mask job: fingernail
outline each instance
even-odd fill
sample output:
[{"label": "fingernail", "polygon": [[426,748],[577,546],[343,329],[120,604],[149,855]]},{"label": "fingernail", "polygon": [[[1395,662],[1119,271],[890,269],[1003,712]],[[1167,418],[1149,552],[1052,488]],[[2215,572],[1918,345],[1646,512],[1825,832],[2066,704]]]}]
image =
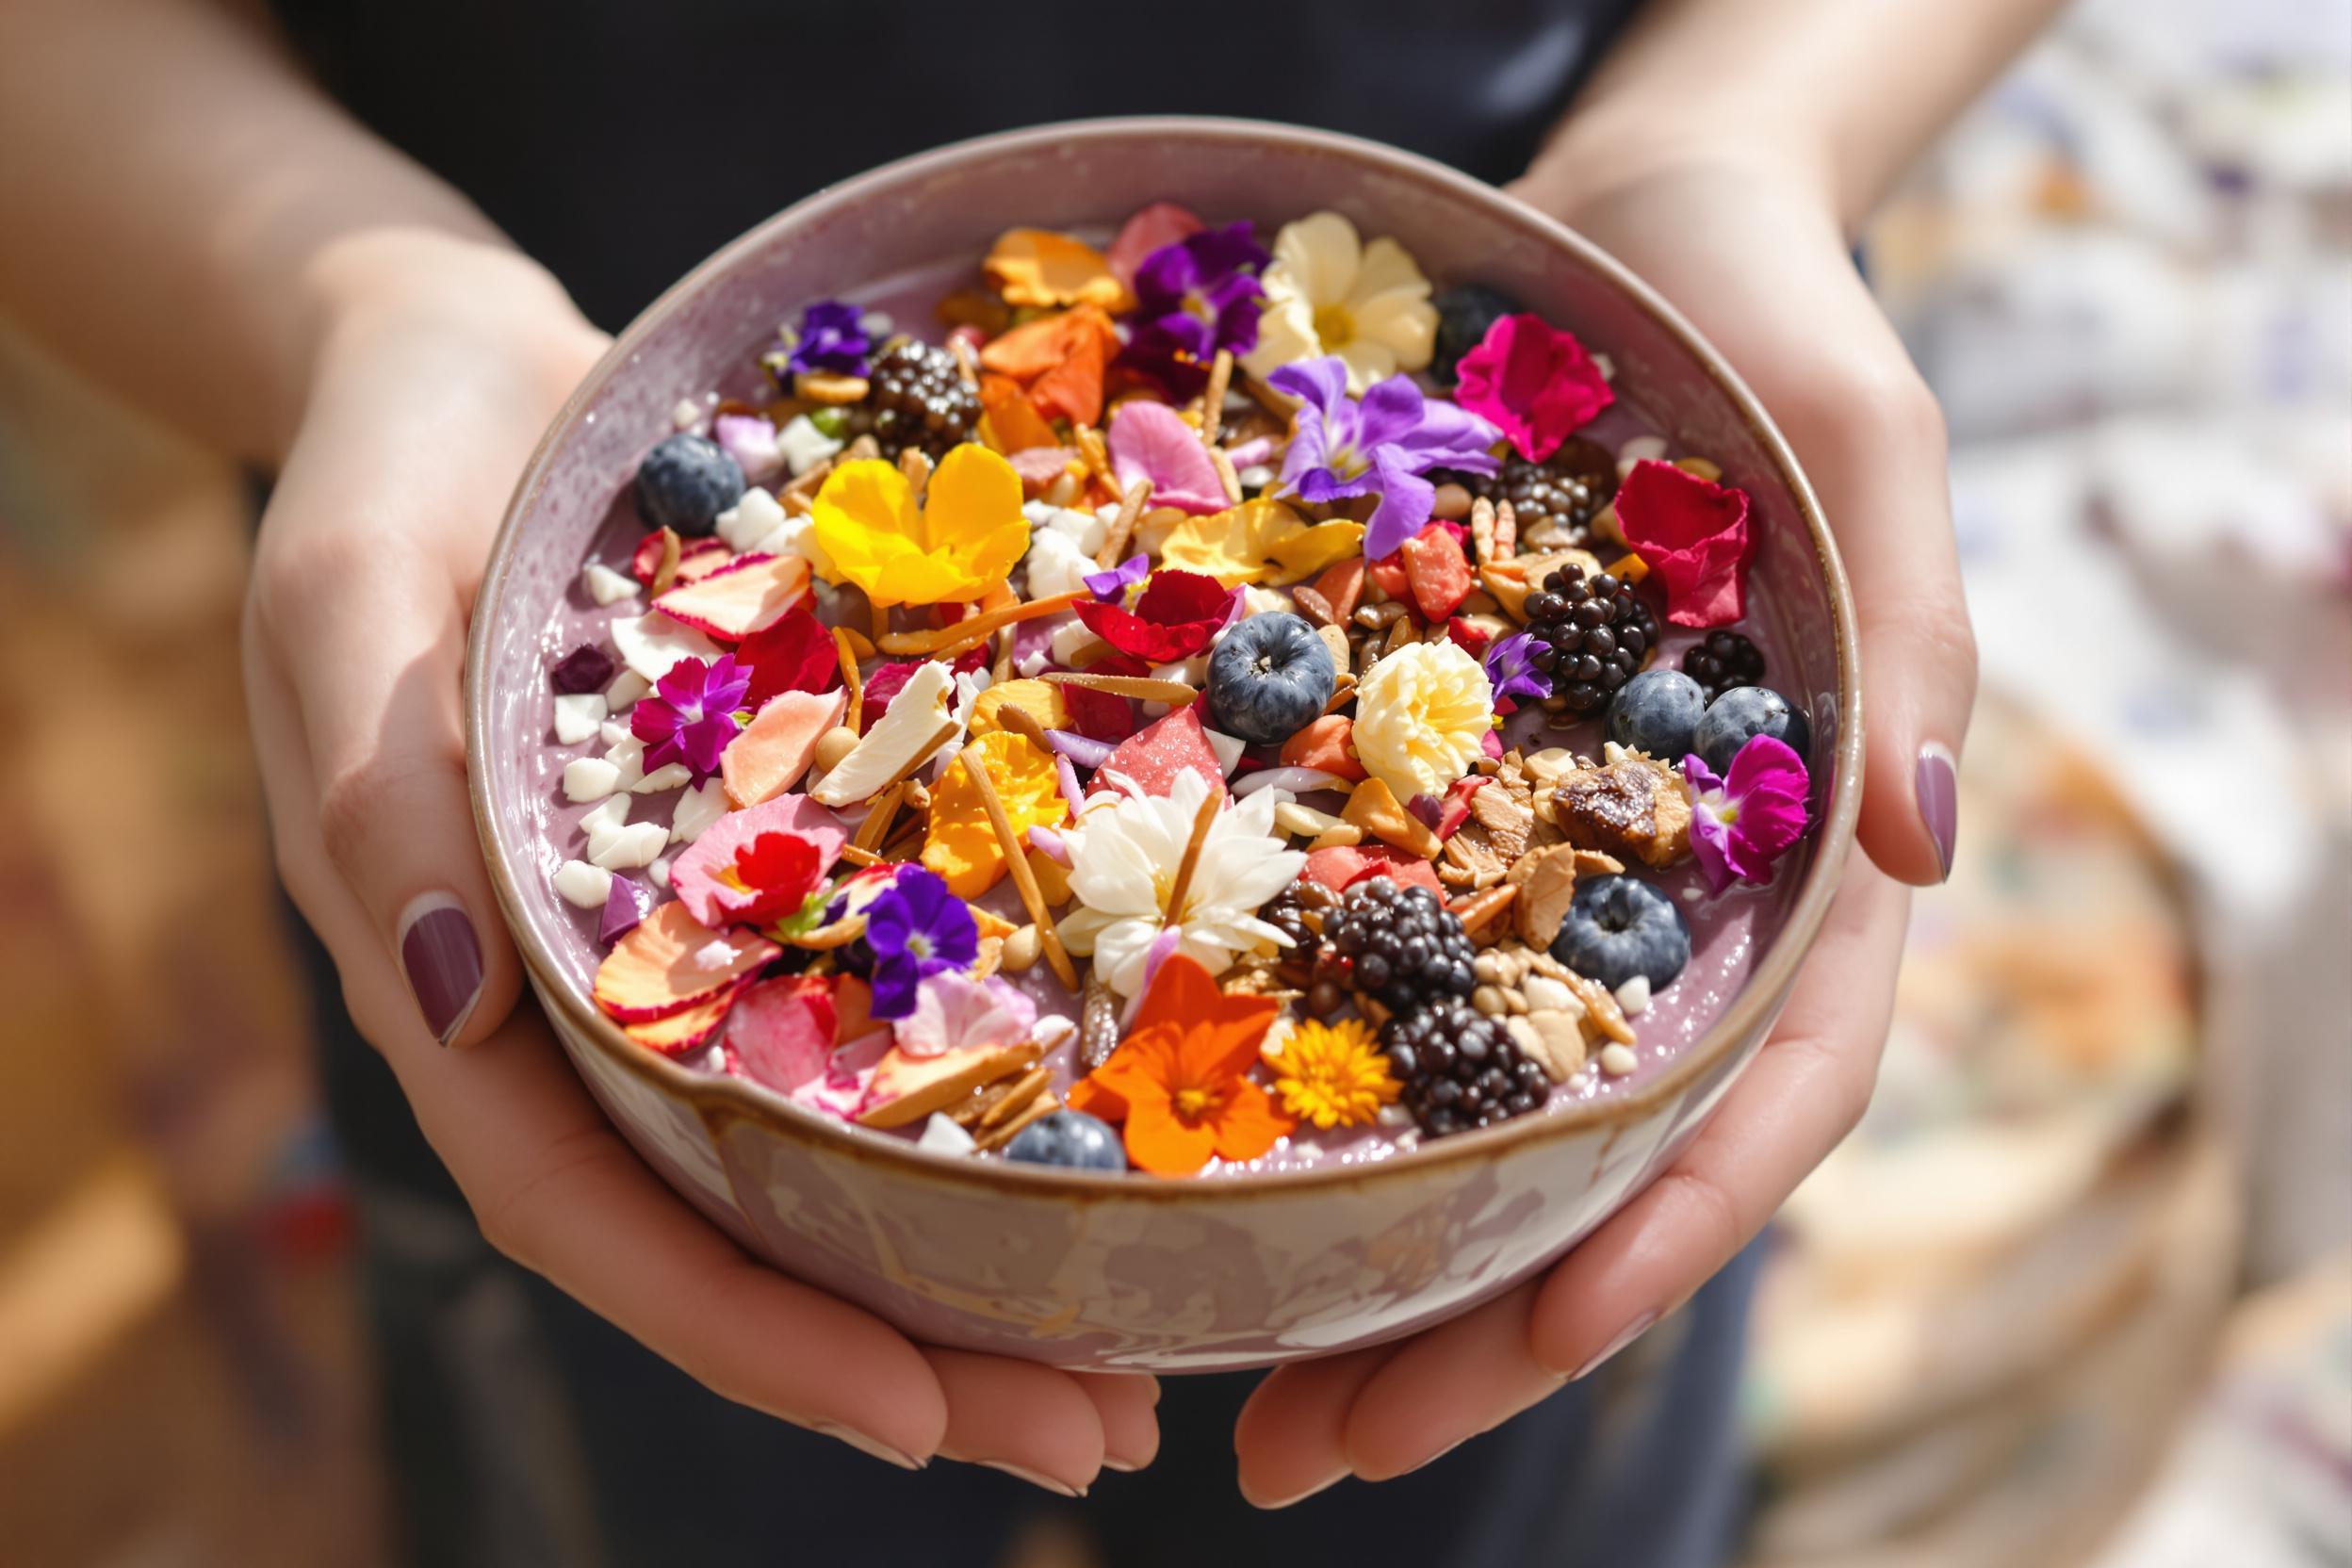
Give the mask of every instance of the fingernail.
[{"label": "fingernail", "polygon": [[445,893],[426,893],[413,901],[404,915],[399,946],[405,975],[429,1029],[442,1044],[448,1045],[465,1022],[480,995],[483,976],[481,948],[471,922],[464,907]]},{"label": "fingernail", "polygon": [[1616,1337],[1570,1376],[1570,1382],[1586,1378],[1623,1350],[1656,1323],[1659,1315],[1655,1309],[1640,1315],[1619,1332]]},{"label": "fingernail", "polygon": [[1349,1471],[1342,1470],[1294,1494],[1277,1498],[1264,1498],[1254,1495],[1245,1487],[1241,1488],[1245,1499],[1254,1507],[1264,1511],[1274,1511],[1291,1507],[1329,1489],[1348,1475]]},{"label": "fingernail", "polygon": [[1105,1469],[1121,1473],[1134,1473],[1141,1469],[1140,1465],[1105,1453],[1102,1461],[1102,1465]]},{"label": "fingernail", "polygon": [[1948,880],[1952,868],[1956,831],[1956,783],[1952,755],[1942,743],[1931,742],[1921,748],[1915,773],[1915,798],[1923,822],[1935,844],[1943,876]]},{"label": "fingernail", "polygon": [[1077,1498],[1086,1496],[1086,1491],[1053,1478],[1022,1468],[1009,1462],[985,1459],[981,1463],[1047,1491],[1067,1497]]},{"label": "fingernail", "polygon": [[1458,1439],[1405,1470],[1398,1473],[1399,1476],[1412,1474],[1428,1467],[1444,1459],[1460,1447],[1467,1440],[1466,1436]]},{"label": "fingernail", "polygon": [[918,1460],[855,1429],[835,1424],[819,1422],[810,1424],[811,1430],[839,1441],[874,1458],[910,1471],[920,1471],[927,1462]]}]

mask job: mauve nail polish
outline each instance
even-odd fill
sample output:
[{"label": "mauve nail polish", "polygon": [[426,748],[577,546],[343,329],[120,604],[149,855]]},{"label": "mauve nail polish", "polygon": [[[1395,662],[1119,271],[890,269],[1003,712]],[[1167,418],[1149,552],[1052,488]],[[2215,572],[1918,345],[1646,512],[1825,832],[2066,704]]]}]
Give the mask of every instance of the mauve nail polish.
[{"label": "mauve nail polish", "polygon": [[472,923],[463,907],[444,895],[427,894],[412,903],[400,942],[402,967],[429,1030],[446,1046],[463,1024],[479,995],[483,976],[481,948]]},{"label": "mauve nail polish", "polygon": [[1915,793],[1918,808],[1935,844],[1944,877],[1948,879],[1952,868],[1957,825],[1956,779],[1952,754],[1939,743],[1931,743],[1921,749],[1916,768]]}]

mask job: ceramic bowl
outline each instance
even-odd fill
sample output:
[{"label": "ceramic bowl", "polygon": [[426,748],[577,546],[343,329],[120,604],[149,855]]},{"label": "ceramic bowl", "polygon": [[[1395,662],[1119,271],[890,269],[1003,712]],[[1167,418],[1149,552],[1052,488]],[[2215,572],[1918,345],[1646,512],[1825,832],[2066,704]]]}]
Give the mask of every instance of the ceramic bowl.
[{"label": "ceramic bowl", "polygon": [[[1462,1313],[1552,1262],[1627,1200],[1684,1146],[1765,1037],[1829,903],[1853,835],[1861,757],[1852,605],[1810,488],[1766,415],[1721,359],[1650,290],[1583,238],[1490,188],[1404,152],[1296,127],[1213,120],[1135,119],[1041,127],[954,146],[890,166],[813,196],[757,227],[693,271],[626,331],[564,407],[524,475],[496,546],[473,626],[467,678],[472,786],[485,853],[531,982],[579,1073],[645,1159],[746,1250],[802,1280],[864,1305],[920,1340],[1079,1367],[1191,1371],[1268,1364],[1396,1337]],[[1608,355],[1635,408],[1751,494],[1759,537],[1753,578],[1796,667],[1775,670],[1775,684],[1808,706],[1817,738],[1816,834],[1782,874],[1800,878],[1781,926],[1754,957],[1745,986],[1705,1035],[1593,1099],[1365,1164],[1178,1183],[942,1156],[805,1112],[746,1083],[694,1071],[631,1044],[587,1000],[597,955],[549,887],[559,795],[544,769],[544,668],[550,619],[574,594],[582,554],[680,397],[735,382],[777,321],[808,301],[978,256],[1007,225],[1105,230],[1144,201],[1164,198],[1265,227],[1328,206],[1404,242],[1432,277],[1496,285]]]}]

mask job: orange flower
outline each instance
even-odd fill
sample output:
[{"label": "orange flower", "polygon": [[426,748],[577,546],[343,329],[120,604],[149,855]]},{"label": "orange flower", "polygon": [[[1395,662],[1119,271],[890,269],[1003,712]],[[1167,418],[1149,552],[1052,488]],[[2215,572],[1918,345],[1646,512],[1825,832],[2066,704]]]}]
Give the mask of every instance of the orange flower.
[{"label": "orange flower", "polygon": [[984,272],[1008,303],[1018,306],[1094,305],[1115,313],[1134,307],[1133,294],[1112,270],[1102,253],[1068,235],[1032,228],[1015,228],[1001,236],[984,262]]},{"label": "orange flower", "polygon": [[1132,1032],[1103,1065],[1072,1087],[1068,1102],[1072,1107],[1124,1125],[1124,1145],[1135,1166],[1156,1176],[1176,1177],[1196,1174],[1213,1154],[1227,1161],[1246,1161],[1265,1153],[1296,1124],[1248,1074],[1281,1004],[1273,999],[1225,995],[1202,965],[1179,953],[1165,960],[1147,993]]},{"label": "orange flower", "polygon": [[985,345],[979,356],[984,368],[1010,377],[1026,388],[1031,404],[1043,418],[1064,417],[1077,424],[1095,424],[1102,417],[1104,381],[1109,362],[1119,346],[1111,318],[1096,305],[1088,304],[1019,325]]},{"label": "orange flower", "polygon": [[1007,455],[1029,449],[1057,447],[1060,441],[1049,423],[1033,406],[1021,384],[1009,376],[989,372],[981,377],[980,395],[994,446]]}]

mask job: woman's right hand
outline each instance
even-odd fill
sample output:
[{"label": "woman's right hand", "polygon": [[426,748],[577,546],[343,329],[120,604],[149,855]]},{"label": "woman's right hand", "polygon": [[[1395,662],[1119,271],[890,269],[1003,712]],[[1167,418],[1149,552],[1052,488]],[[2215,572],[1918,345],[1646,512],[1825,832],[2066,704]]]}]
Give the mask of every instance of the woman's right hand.
[{"label": "woman's right hand", "polygon": [[1151,1461],[1158,1444],[1153,1379],[1074,1375],[1032,1364],[914,1345],[874,1315],[795,1282],[749,1257],[651,1172],[613,1130],[568,1066],[535,1006],[515,1007],[521,972],[488,885],[466,792],[461,707],[466,628],[498,518],[539,435],[606,344],[542,270],[505,248],[418,231],[342,240],[318,257],[314,367],[300,424],[263,521],[244,631],[247,690],[281,875],[336,963],[350,1013],[392,1066],[419,1125],[464,1191],[488,1240],[721,1394],[913,1468],[938,1455],[992,1464],[1059,1493],[1083,1491],[1103,1464],[1133,1470]]}]

